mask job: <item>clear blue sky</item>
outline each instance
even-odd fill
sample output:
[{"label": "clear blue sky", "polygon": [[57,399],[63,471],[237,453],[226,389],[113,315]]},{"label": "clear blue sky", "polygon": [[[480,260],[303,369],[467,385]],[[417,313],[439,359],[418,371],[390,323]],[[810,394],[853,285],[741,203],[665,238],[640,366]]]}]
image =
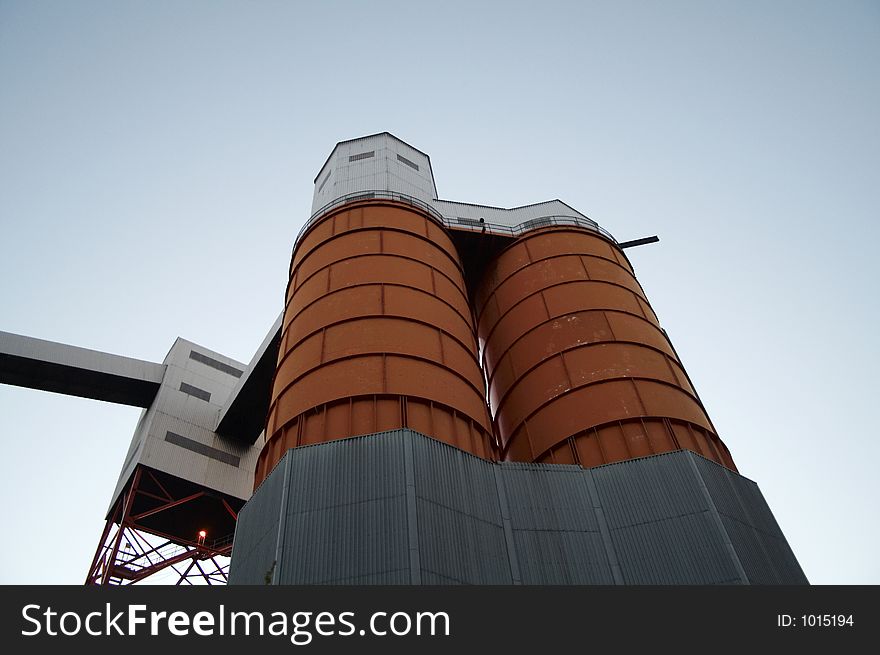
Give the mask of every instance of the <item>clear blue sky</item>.
[{"label": "clear blue sky", "polygon": [[[629,252],[637,273],[742,474],[758,482],[812,583],[880,583],[878,445],[880,261],[880,5],[876,2],[376,2],[0,1],[0,329],[160,362],[177,335],[247,362],[281,309],[292,240],[310,211],[313,178],[336,141],[387,130],[430,154],[440,197],[506,207],[559,197],[596,220],[622,240],[659,233],[661,243]],[[4,499],[1,583],[80,583],[84,578],[140,410],[0,385],[0,495]]]}]

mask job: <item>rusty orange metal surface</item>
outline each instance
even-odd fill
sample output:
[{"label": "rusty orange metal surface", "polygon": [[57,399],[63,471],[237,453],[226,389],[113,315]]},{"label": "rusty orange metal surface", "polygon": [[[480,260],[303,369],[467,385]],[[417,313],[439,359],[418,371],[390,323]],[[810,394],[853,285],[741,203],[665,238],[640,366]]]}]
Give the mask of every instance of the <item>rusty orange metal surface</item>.
[{"label": "rusty orange metal surface", "polygon": [[289,448],[397,428],[408,427],[484,458],[495,459],[495,443],[485,399],[484,382],[479,365],[472,314],[456,249],[442,227],[410,205],[370,201],[344,206],[321,219],[301,238],[292,260],[280,350],[266,432],[267,438],[257,466],[255,485],[260,483]]},{"label": "rusty orange metal surface", "polygon": [[487,268],[474,296],[478,331],[483,350],[483,363],[488,379],[489,403],[501,449],[500,458],[513,461],[578,464],[588,467],[679,449],[690,449],[735,471],[730,454],[718,436],[623,253],[614,244],[599,235],[576,227],[554,227],[528,232],[501,252]]}]

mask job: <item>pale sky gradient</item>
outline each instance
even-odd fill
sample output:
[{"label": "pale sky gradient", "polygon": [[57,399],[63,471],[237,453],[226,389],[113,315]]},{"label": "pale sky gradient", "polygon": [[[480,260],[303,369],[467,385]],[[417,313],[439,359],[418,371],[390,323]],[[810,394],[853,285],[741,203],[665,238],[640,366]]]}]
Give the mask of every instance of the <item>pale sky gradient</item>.
[{"label": "pale sky gradient", "polygon": [[[0,0],[0,329],[159,362],[178,335],[247,363],[281,309],[293,237],[309,214],[314,176],[337,141],[387,130],[430,155],[441,198],[508,207],[560,197],[624,240],[658,233],[661,243],[628,251],[637,274],[742,474],[758,482],[811,583],[880,583],[878,445],[880,281],[880,2],[789,2],[288,2]],[[0,385],[0,495],[4,500],[0,583],[82,583],[140,410]]]}]

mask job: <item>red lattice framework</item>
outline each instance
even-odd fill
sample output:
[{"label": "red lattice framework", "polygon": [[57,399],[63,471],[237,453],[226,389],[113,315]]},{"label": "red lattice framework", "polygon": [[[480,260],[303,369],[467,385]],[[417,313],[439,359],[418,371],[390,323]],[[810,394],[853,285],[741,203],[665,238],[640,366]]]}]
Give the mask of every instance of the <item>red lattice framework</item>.
[{"label": "red lattice framework", "polygon": [[[86,580],[86,585],[118,585],[135,584],[164,571],[177,584],[226,584],[232,547],[232,533],[238,514],[222,495],[191,485],[190,489],[181,489],[181,480],[139,465],[134,472],[129,486],[119,497],[109,515]],[[206,506],[213,514],[208,523],[230,531],[224,537],[212,540],[207,539],[208,533],[199,527],[199,519],[207,515]],[[180,525],[193,524],[193,531],[181,530]],[[176,487],[169,492],[170,481],[176,482]],[[222,515],[221,521],[217,521],[217,511]]]}]

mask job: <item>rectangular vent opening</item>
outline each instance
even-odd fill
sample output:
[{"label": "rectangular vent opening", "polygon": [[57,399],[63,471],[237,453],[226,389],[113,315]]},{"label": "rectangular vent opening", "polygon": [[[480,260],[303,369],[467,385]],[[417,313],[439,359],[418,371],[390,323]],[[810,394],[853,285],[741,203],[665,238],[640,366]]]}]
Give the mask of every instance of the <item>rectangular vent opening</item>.
[{"label": "rectangular vent opening", "polygon": [[165,441],[172,444],[202,455],[233,466],[238,467],[240,463],[240,457],[231,454],[204,444],[198,441],[183,436],[167,430]]},{"label": "rectangular vent opening", "polygon": [[456,220],[461,224],[475,226],[480,226],[484,224],[480,221],[475,219],[465,218],[460,217]]},{"label": "rectangular vent opening", "polygon": [[362,160],[368,158],[374,157],[376,151],[369,151],[350,156],[348,161],[352,162]]},{"label": "rectangular vent opening", "polygon": [[183,382],[180,383],[180,391],[187,394],[208,402],[210,401],[211,393],[209,392]]},{"label": "rectangular vent opening", "polygon": [[398,154],[397,156],[397,160],[407,165],[417,171],[419,171],[419,166],[415,163],[408,159]]},{"label": "rectangular vent opening", "polygon": [[191,351],[189,357],[195,361],[199,362],[229,375],[239,378],[243,375],[243,371],[208,356],[202,354],[195,351]]}]

